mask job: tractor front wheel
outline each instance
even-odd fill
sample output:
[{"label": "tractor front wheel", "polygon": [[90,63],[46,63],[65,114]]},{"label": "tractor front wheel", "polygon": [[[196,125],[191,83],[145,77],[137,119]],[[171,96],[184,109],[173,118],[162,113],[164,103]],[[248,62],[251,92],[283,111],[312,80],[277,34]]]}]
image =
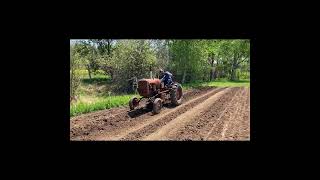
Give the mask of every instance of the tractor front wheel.
[{"label": "tractor front wheel", "polygon": [[138,98],[134,97],[130,99],[129,104],[130,110],[135,110],[133,109],[139,105],[139,101]]}]

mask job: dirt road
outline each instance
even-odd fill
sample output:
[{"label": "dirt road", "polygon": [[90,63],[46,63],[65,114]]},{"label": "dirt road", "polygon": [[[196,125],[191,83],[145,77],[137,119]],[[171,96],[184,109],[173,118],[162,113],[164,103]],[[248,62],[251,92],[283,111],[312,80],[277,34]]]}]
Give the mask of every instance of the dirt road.
[{"label": "dirt road", "polygon": [[132,112],[128,112],[128,107],[116,108],[111,109],[88,114],[75,117],[70,120],[70,140],[84,140],[88,141],[93,140],[103,141],[118,140],[144,140],[148,141],[161,140],[204,140],[208,141],[223,140],[250,140],[250,88],[230,87],[228,88],[206,88],[190,90],[184,94],[184,99],[182,105],[176,107],[166,106],[161,110],[160,114],[154,115],[146,109],[142,108]]}]

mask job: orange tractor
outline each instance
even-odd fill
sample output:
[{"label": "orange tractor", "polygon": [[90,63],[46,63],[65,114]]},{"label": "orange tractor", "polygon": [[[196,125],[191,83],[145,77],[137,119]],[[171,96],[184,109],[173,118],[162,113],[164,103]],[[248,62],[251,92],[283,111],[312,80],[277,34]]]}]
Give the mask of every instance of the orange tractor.
[{"label": "orange tractor", "polygon": [[170,85],[166,86],[165,87],[163,81],[161,84],[161,80],[156,78],[152,78],[154,79],[142,79],[138,81],[137,85],[137,89],[140,96],[142,96],[141,98],[133,97],[129,102],[129,104],[130,110],[134,110],[135,108],[139,106],[139,102],[143,99],[147,99],[146,107],[150,109],[152,109],[153,114],[158,114],[162,108],[163,104],[171,103],[172,105],[177,106],[181,104],[182,102],[182,95],[183,97],[182,87],[180,84],[175,82]]}]

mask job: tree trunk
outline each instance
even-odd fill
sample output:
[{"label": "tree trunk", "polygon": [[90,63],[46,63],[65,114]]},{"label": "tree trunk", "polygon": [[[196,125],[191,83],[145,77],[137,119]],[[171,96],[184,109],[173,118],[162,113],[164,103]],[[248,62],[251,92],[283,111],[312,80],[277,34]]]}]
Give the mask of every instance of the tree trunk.
[{"label": "tree trunk", "polygon": [[236,76],[235,78],[236,74],[235,72],[237,71],[233,70],[231,75],[231,79],[232,81],[236,80]]},{"label": "tree trunk", "polygon": [[182,84],[185,82],[186,73],[186,70],[185,69],[183,73]]},{"label": "tree trunk", "polygon": [[237,66],[237,60],[236,55],[234,55],[232,60],[231,69],[231,80],[234,81],[235,79],[236,73],[235,75]]},{"label": "tree trunk", "polygon": [[214,54],[212,54],[210,60],[210,66],[211,64],[210,73],[210,81],[214,80],[215,79],[214,75],[215,73],[214,62],[215,58],[214,60]]},{"label": "tree trunk", "polygon": [[219,64],[219,60],[217,57],[217,62],[215,71],[214,75],[215,73],[215,77],[217,80],[220,76],[220,74],[219,70],[220,72]]},{"label": "tree trunk", "polygon": [[213,67],[212,58],[209,57],[210,67],[209,80],[212,81]]},{"label": "tree trunk", "polygon": [[90,81],[92,79],[91,74],[91,70],[89,65],[87,65],[87,68]]},{"label": "tree trunk", "polygon": [[108,40],[107,43],[107,50],[109,56],[111,53],[111,40]]},{"label": "tree trunk", "polygon": [[114,77],[113,71],[111,71],[110,74],[111,81],[113,81]]},{"label": "tree trunk", "polygon": [[214,79],[217,79],[218,77],[218,69],[216,68],[214,72]]},{"label": "tree trunk", "polygon": [[231,70],[231,79],[232,81],[236,80],[236,69],[237,69],[235,65],[233,63]]},{"label": "tree trunk", "polygon": [[213,59],[212,61],[210,73],[210,81],[214,80],[215,79],[215,75],[214,77],[215,73],[215,69],[217,68],[214,68]]},{"label": "tree trunk", "polygon": [[213,67],[212,70],[212,80],[215,80],[216,78],[216,74],[217,68]]}]

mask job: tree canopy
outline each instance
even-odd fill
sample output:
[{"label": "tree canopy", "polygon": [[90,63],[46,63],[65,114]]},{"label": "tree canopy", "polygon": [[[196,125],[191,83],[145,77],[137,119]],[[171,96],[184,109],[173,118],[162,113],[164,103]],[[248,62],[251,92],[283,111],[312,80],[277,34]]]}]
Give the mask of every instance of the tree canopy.
[{"label": "tree canopy", "polygon": [[230,80],[239,80],[240,77],[245,78],[249,78],[250,59],[250,40],[228,39],[205,40],[193,39],[187,40],[181,39],[168,39],[164,40],[154,39],[150,40],[138,39],[123,40],[105,39],[90,39],[78,41],[74,44],[70,45],[70,69],[72,77],[70,81],[70,86],[72,83],[72,79],[76,79],[74,69],[84,68],[88,70],[89,77],[98,70],[100,70],[110,77],[115,89],[119,91],[128,92],[132,90],[130,80],[133,78],[148,78],[151,76],[155,77],[160,67],[171,72],[174,76],[174,80],[183,83],[198,81],[211,81],[220,78],[226,78]]}]

